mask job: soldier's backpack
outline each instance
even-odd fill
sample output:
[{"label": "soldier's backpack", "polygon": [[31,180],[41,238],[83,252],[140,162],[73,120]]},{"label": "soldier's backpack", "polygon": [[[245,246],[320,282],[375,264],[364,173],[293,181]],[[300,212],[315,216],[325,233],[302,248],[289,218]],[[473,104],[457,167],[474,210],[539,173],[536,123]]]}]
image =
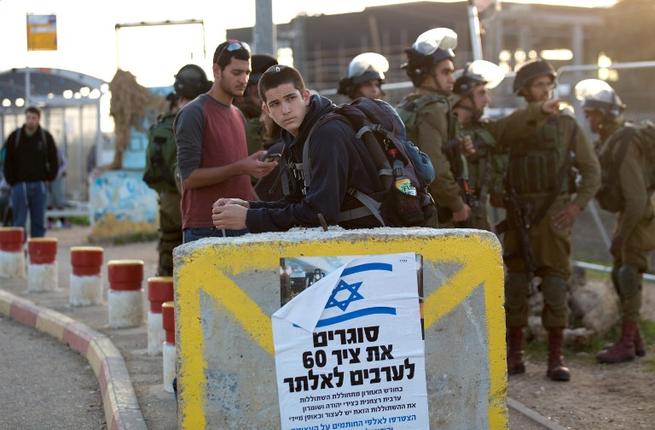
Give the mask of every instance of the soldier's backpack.
[{"label": "soldier's backpack", "polygon": [[151,126],[148,132],[148,144],[146,150],[146,163],[143,180],[149,187],[158,192],[173,192],[178,191],[178,186],[176,181],[177,151],[173,126],[175,114],[171,113],[160,117],[156,123]]},{"label": "soldier's backpack", "polygon": [[348,189],[348,193],[363,205],[359,208],[341,212],[338,222],[345,222],[373,215],[383,226],[437,226],[432,224],[436,217],[436,206],[426,187],[435,179],[435,172],[429,157],[418,149],[414,143],[407,139],[404,124],[391,105],[383,101],[366,98],[359,98],[351,103],[340,106],[333,112],[323,117],[312,127],[304,144],[302,165],[295,168],[301,168],[305,189],[309,188],[311,183],[309,149],[312,132],[325,122],[333,120],[345,120],[355,131],[357,139],[361,140],[378,170],[378,179],[381,186],[380,191],[368,195],[355,188]]},{"label": "soldier's backpack", "polygon": [[629,145],[634,144],[639,145],[640,151],[646,160],[647,170],[646,185],[649,192],[655,191],[655,124],[647,120],[637,123],[626,122],[623,128],[610,137],[609,150],[601,157],[602,177],[601,187],[596,196],[600,206],[610,212],[619,212],[623,210],[625,203],[618,174],[622,163],[625,158]]}]

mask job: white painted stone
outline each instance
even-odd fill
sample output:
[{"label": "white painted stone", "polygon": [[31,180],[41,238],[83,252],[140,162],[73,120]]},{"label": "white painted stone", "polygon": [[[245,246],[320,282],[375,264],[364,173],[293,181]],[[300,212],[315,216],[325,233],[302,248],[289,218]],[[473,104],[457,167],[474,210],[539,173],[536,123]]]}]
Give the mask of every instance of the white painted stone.
[{"label": "white painted stone", "polygon": [[58,290],[58,282],[57,261],[51,264],[28,264],[27,283],[27,292],[39,292],[54,291]]},{"label": "white painted stone", "polygon": [[82,276],[71,274],[70,277],[69,302],[71,306],[88,306],[101,303],[102,291],[102,279],[100,275]]},{"label": "white painted stone", "polygon": [[22,251],[14,252],[0,251],[0,278],[25,278],[25,256]]},{"label": "white painted stone", "polygon": [[174,393],[173,386],[173,381],[176,375],[176,348],[175,344],[171,344],[167,342],[163,342],[162,346],[163,352],[163,386],[165,391],[170,393]]},{"label": "white painted stone", "polygon": [[110,328],[124,328],[140,326],[143,321],[143,290],[133,291],[121,291],[109,290],[108,295],[108,319]]},{"label": "white painted stone", "polygon": [[162,353],[162,344],[165,339],[165,332],[162,325],[163,318],[162,313],[155,313],[151,311],[148,311],[147,322],[148,355],[158,355]]}]

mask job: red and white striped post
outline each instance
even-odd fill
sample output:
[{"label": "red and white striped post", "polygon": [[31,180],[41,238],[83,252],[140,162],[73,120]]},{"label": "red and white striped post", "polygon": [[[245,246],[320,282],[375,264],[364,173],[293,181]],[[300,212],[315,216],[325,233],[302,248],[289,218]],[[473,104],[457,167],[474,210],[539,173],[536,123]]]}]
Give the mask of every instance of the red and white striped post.
[{"label": "red and white striped post", "polygon": [[23,251],[23,245],[25,237],[23,227],[0,227],[0,278],[25,278],[25,257]]},{"label": "red and white striped post", "polygon": [[162,345],[163,359],[163,387],[166,392],[173,393],[173,381],[176,375],[176,358],[175,333],[174,302],[170,301],[162,304],[163,326],[165,333],[165,340]]},{"label": "red and white striped post", "polygon": [[70,305],[75,306],[86,306],[98,304],[102,301],[102,278],[101,274],[103,259],[103,247],[82,247],[72,247],[70,251],[70,258],[72,267],[72,271],[70,277],[69,300]]},{"label": "red and white striped post", "polygon": [[30,238],[28,241],[28,251],[29,259],[27,281],[28,279],[27,292],[36,292],[53,291],[58,289],[58,277],[56,256],[57,252],[57,238],[49,237],[41,237],[39,238]]},{"label": "red and white striped post", "polygon": [[112,260],[108,262],[108,279],[109,283],[108,302],[108,319],[110,328],[120,328],[135,327],[141,325],[143,321],[143,294],[142,285],[144,270],[144,264],[142,260]]},{"label": "red and white striped post", "polygon": [[148,296],[150,303],[150,309],[148,312],[147,321],[148,329],[147,333],[148,337],[148,355],[156,355],[162,353],[162,344],[165,339],[165,334],[163,326],[162,307],[162,303],[174,300],[173,277],[152,277],[148,279]]}]

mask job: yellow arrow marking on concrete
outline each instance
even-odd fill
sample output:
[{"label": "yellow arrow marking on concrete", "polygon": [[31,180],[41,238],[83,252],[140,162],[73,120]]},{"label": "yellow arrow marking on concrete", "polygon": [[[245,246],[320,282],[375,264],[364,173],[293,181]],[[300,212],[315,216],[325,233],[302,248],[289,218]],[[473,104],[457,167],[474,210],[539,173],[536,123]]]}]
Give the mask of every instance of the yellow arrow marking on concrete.
[{"label": "yellow arrow marking on concrete", "polygon": [[[257,243],[246,246],[222,246],[218,248],[207,247],[196,250],[179,269],[176,280],[177,310],[184,309],[180,316],[181,379],[184,392],[182,408],[182,427],[190,429],[205,428],[204,395],[206,362],[203,357],[203,335],[200,319],[200,290],[210,296],[223,306],[259,347],[270,354],[274,354],[271,319],[238,285],[227,276],[223,268],[235,275],[250,270],[279,270],[279,256],[373,255],[406,252],[415,252],[423,255],[424,260],[461,264],[462,267],[424,300],[424,316],[426,329],[432,326],[470,296],[480,285],[484,285],[490,379],[489,404],[488,416],[490,428],[507,428],[507,420],[504,402],[506,388],[503,298],[502,265],[498,243],[480,236],[410,237],[391,236],[387,238],[373,238],[368,241],[331,240],[319,244],[306,242],[295,243],[285,242]],[[434,246],[434,241],[439,243],[439,247]]]}]

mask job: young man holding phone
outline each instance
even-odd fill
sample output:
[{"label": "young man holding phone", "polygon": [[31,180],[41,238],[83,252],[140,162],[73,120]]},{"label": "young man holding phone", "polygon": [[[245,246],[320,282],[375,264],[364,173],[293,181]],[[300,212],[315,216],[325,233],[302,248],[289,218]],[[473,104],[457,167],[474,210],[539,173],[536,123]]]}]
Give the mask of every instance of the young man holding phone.
[{"label": "young man holding phone", "polygon": [[276,162],[260,160],[266,151],[260,151],[248,157],[244,124],[245,120],[241,112],[232,104],[234,97],[243,95],[250,75],[250,48],[246,43],[235,40],[229,40],[220,44],[214,53],[213,64],[214,83],[209,91],[190,102],[181,109],[175,121],[178,165],[182,181],[182,218],[183,238],[185,243],[206,237],[234,236],[246,233],[245,228],[217,230],[213,228],[210,209],[216,198],[234,196],[244,199],[253,199],[254,195],[249,176],[261,177],[267,174],[276,166]]}]

